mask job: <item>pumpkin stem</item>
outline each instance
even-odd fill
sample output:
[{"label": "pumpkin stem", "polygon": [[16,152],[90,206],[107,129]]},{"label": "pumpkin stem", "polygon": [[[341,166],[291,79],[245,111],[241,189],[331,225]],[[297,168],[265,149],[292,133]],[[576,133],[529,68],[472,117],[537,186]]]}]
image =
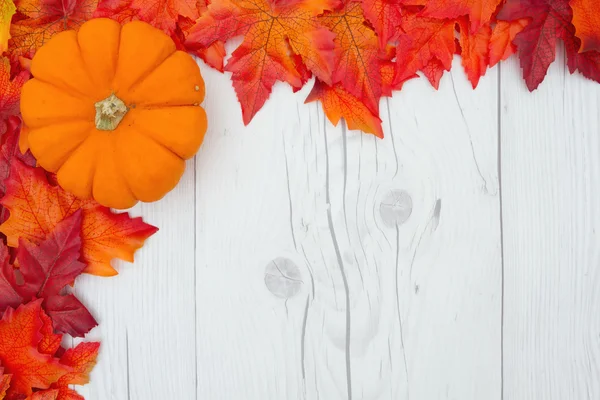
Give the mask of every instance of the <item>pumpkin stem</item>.
[{"label": "pumpkin stem", "polygon": [[95,119],[95,125],[98,130],[113,131],[118,125],[128,111],[128,109],[124,102],[113,94],[103,100],[95,103],[96,114]]}]

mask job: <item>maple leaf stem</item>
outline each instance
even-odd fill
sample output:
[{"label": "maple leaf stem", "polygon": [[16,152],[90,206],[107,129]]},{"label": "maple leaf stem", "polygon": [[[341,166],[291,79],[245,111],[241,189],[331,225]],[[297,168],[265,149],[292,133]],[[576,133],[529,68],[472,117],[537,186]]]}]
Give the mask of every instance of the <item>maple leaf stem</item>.
[{"label": "maple leaf stem", "polygon": [[113,131],[117,127],[128,111],[128,109],[124,102],[113,94],[103,100],[95,103],[96,114],[95,119],[95,124],[97,129],[107,131]]}]

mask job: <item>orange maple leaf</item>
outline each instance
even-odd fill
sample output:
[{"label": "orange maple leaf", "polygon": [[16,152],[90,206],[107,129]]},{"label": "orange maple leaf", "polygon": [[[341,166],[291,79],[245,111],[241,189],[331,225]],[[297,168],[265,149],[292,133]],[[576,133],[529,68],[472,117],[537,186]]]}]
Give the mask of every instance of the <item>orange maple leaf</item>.
[{"label": "orange maple leaf", "polygon": [[468,16],[470,21],[470,28],[472,33],[477,32],[481,26],[489,23],[496,9],[503,0],[430,0],[423,3],[426,5],[422,13],[425,16],[443,19],[454,19],[461,16]]},{"label": "orange maple leaf", "polygon": [[118,258],[132,262],[135,251],[143,246],[145,240],[158,230],[154,227],[145,223],[139,218],[130,218],[127,213],[116,214],[92,200],[81,200],[57,186],[50,186],[42,169],[29,167],[16,160],[11,167],[10,177],[6,182],[6,194],[0,201],[10,212],[10,218],[0,226],[0,231],[7,236],[9,246],[17,247],[19,236],[38,244],[48,236],[58,223],[81,208],[83,212],[82,227],[82,261],[88,265],[84,272],[96,275],[111,276],[117,273],[110,264],[111,259]]},{"label": "orange maple leaf", "polygon": [[7,130],[7,121],[9,117],[19,114],[20,95],[23,84],[29,79],[30,75],[28,71],[20,71],[11,81],[11,66],[8,58],[4,57],[0,57],[0,136],[4,135]]},{"label": "orange maple leaf", "polygon": [[72,29],[78,29],[81,24],[92,17],[93,13],[97,6],[98,0],[72,0],[68,1],[58,0],[17,0],[16,5],[18,14],[23,17],[12,24],[10,30],[12,38],[9,43],[12,58],[20,56],[31,58],[37,49],[54,35],[62,31]]},{"label": "orange maple leaf", "polygon": [[[86,385],[89,381],[89,374],[95,365],[100,345],[96,342],[81,343],[74,348],[66,350],[60,359],[60,363],[70,368],[71,371],[62,376],[56,383],[52,384],[51,388],[35,394],[47,395],[49,399],[62,400],[83,400],[83,397],[69,387],[69,385]],[[45,397],[40,397],[40,400],[45,400]]]},{"label": "orange maple leaf", "polygon": [[418,71],[422,71],[436,90],[444,71],[449,71],[452,65],[453,56],[456,50],[455,37],[455,21],[422,17],[417,13],[408,13],[403,18],[402,27],[403,33],[399,35],[396,56],[396,74],[393,85],[399,89],[404,82],[415,77]]},{"label": "orange maple leaf", "polygon": [[528,25],[528,19],[520,19],[513,21],[497,21],[497,22],[493,30],[489,45],[490,55],[490,68],[499,62],[508,59],[511,55],[515,54],[517,50],[516,46],[512,43],[518,33],[519,33]]},{"label": "orange maple leaf", "polygon": [[233,84],[242,107],[244,124],[248,124],[268,98],[276,81],[286,82],[296,88],[302,87],[305,82],[303,74],[298,69],[293,55],[299,55],[308,69],[323,81],[330,83],[333,63],[333,34],[317,23],[315,16],[336,5],[336,0],[289,0],[285,1],[267,0],[216,0],[208,6],[208,11],[200,17],[187,38],[186,45],[207,47],[218,41],[225,41],[236,36],[245,35],[244,41],[233,53],[225,68],[232,73]]},{"label": "orange maple leaf", "polygon": [[312,90],[305,101],[306,103],[319,100],[328,119],[329,119],[335,127],[343,117],[349,129],[354,129],[373,134],[380,138],[384,137],[380,118],[376,115],[362,102],[344,89],[340,83],[330,86],[318,80],[316,80]]},{"label": "orange maple leaf", "polygon": [[42,336],[41,331],[43,323],[40,317],[42,300],[36,300],[26,305],[22,305],[15,310],[8,308],[0,322],[0,360],[6,371],[12,375],[10,387],[8,394],[15,393],[27,395],[32,395],[32,389],[48,389],[51,384],[56,382],[67,373],[72,371],[70,367],[60,364],[58,359],[38,351],[38,345]]},{"label": "orange maple leaf", "polygon": [[339,82],[347,91],[366,105],[376,116],[379,112],[379,101],[382,95],[381,67],[386,53],[380,50],[379,43],[374,31],[369,27],[363,15],[362,2],[354,0],[346,0],[340,9],[330,13],[326,13],[318,19],[335,34],[335,69],[333,75],[333,83]]},{"label": "orange maple leaf", "polygon": [[576,30],[576,36],[582,41],[581,45],[580,52],[584,52],[592,50],[600,51],[600,1],[596,0],[570,0],[570,4],[573,10],[573,20],[572,22]]},{"label": "orange maple leaf", "polygon": [[482,25],[477,32],[473,33],[469,30],[469,24],[467,18],[464,17],[457,20],[460,27],[460,37],[459,41],[461,49],[462,64],[473,87],[476,88],[480,79],[486,72],[489,62],[489,47],[492,31],[490,24]]}]

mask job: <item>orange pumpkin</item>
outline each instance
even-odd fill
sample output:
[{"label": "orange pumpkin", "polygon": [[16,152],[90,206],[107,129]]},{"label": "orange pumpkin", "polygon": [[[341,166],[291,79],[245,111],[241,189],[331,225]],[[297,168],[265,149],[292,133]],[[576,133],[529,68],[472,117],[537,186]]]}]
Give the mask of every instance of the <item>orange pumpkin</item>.
[{"label": "orange pumpkin", "polygon": [[57,34],[37,52],[31,64],[32,79],[22,88],[21,107],[23,119],[28,131],[27,144],[42,167],[57,174],[58,182],[63,188],[81,198],[93,198],[103,205],[119,209],[132,207],[137,201],[151,202],[159,200],[177,184],[184,172],[185,160],[194,156],[202,142],[207,124],[205,111],[198,105],[204,99],[204,83],[197,65],[191,56],[176,49],[171,38],[148,24],[137,21],[123,25],[108,19],[93,19],[83,24],[78,31],[67,31]]}]

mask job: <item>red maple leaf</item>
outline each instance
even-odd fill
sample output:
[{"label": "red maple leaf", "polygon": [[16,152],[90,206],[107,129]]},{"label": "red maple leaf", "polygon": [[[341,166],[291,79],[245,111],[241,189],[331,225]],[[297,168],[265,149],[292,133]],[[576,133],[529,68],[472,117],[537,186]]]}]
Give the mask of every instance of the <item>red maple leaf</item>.
[{"label": "red maple leaf", "polygon": [[117,214],[91,200],[81,200],[57,186],[50,185],[43,170],[27,166],[19,161],[12,162],[10,178],[6,182],[6,195],[1,199],[0,203],[10,210],[10,218],[0,226],[0,231],[7,236],[9,246],[18,247],[19,237],[38,244],[46,239],[56,226],[65,218],[82,208],[82,226],[81,230],[82,250],[82,260],[87,266],[84,272],[104,276],[116,275],[115,271],[110,264],[111,259],[118,258],[131,262],[135,251],[141,247],[146,239],[156,232],[157,228],[144,223],[141,218],[130,218],[127,213]]},{"label": "red maple leaf", "polygon": [[[36,166],[36,161],[29,151],[24,154],[20,153],[19,146],[20,131],[22,124],[20,118],[16,116],[8,117],[7,124],[7,132],[2,136],[0,148],[0,197],[6,193],[4,181],[10,176],[10,167],[14,159],[18,159],[27,165],[32,166]],[[4,215],[0,215],[0,223],[5,221],[6,217]]]},{"label": "red maple leaf", "polygon": [[580,51],[583,52],[591,50],[600,51],[600,2],[597,0],[570,0],[570,4],[573,10],[573,24],[575,27],[577,36],[582,42]]},{"label": "red maple leaf", "polygon": [[40,47],[54,35],[65,30],[76,29],[87,20],[91,18],[93,13],[97,6],[99,0],[16,0],[15,4],[19,18],[12,24],[10,30],[12,38],[9,42],[9,47],[13,58],[20,56],[32,58],[36,51]]},{"label": "red maple leaf", "polygon": [[414,12],[406,14],[403,18],[402,27],[403,33],[399,34],[396,52],[396,74],[393,85],[399,89],[404,82],[415,77],[418,71],[422,71],[436,90],[444,71],[449,71],[452,65],[453,56],[456,51],[455,34],[455,28],[456,22],[452,20],[445,20],[423,17]]},{"label": "red maple leaf", "polygon": [[42,337],[41,330],[43,323],[40,317],[42,300],[37,300],[26,305],[21,305],[15,310],[8,308],[0,322],[0,360],[6,371],[12,375],[11,383],[8,392],[9,396],[13,393],[17,394],[32,395],[32,389],[47,389],[72,369],[60,364],[59,360],[49,355],[40,353],[38,349],[38,345]]},{"label": "red maple leaf", "polygon": [[69,334],[73,337],[82,337],[98,324],[84,305],[72,294],[66,295],[61,295],[51,296],[45,299],[44,304],[44,308],[52,320],[57,332]]},{"label": "red maple leaf", "polygon": [[459,41],[461,50],[462,64],[473,87],[476,88],[480,79],[485,73],[489,64],[489,45],[492,34],[492,30],[489,24],[483,25],[473,34],[469,29],[469,24],[467,19],[463,17],[458,20],[460,31],[460,37]]},{"label": "red maple leaf", "polygon": [[374,29],[377,34],[381,49],[385,48],[388,43],[396,33],[398,28],[401,24],[402,10],[401,8],[402,0],[363,0],[362,5],[365,18],[373,25]]},{"label": "red maple leaf", "polygon": [[24,284],[17,287],[20,295],[28,301],[33,298],[44,298],[59,294],[64,287],[74,281],[85,269],[86,265],[78,261],[80,257],[81,241],[81,230],[82,210],[78,210],[57,224],[47,237],[37,245],[22,238],[19,239],[19,246],[17,252],[17,259],[19,263],[19,273],[23,276]]},{"label": "red maple leaf", "polygon": [[289,0],[285,1],[265,0],[218,0],[208,5],[208,11],[200,17],[187,38],[186,45],[191,48],[195,46],[208,47],[218,41],[225,41],[236,36],[244,36],[244,41],[233,53],[225,68],[232,73],[233,85],[242,107],[244,124],[248,124],[268,98],[276,81],[286,82],[298,89],[304,84],[303,75],[296,66],[293,55],[299,55],[308,69],[323,81],[331,83],[331,77],[333,58],[331,51],[334,47],[333,34],[317,23],[314,17],[335,5],[334,0]]},{"label": "red maple leaf", "polygon": [[0,57],[0,136],[4,135],[7,130],[7,125],[9,117],[18,115],[19,113],[20,95],[23,84],[29,79],[30,75],[28,71],[21,71],[11,80],[11,68],[9,59],[5,57]]},{"label": "red maple leaf", "polygon": [[473,33],[479,30],[480,27],[489,23],[497,7],[503,0],[429,0],[422,3],[426,5],[422,15],[442,19],[455,19],[461,16],[468,16],[470,21],[470,29]]},{"label": "red maple leaf", "polygon": [[23,301],[23,299],[15,288],[16,284],[14,269],[13,265],[10,262],[10,255],[8,249],[5,244],[0,242],[0,316],[9,307],[14,308],[18,307]]}]

